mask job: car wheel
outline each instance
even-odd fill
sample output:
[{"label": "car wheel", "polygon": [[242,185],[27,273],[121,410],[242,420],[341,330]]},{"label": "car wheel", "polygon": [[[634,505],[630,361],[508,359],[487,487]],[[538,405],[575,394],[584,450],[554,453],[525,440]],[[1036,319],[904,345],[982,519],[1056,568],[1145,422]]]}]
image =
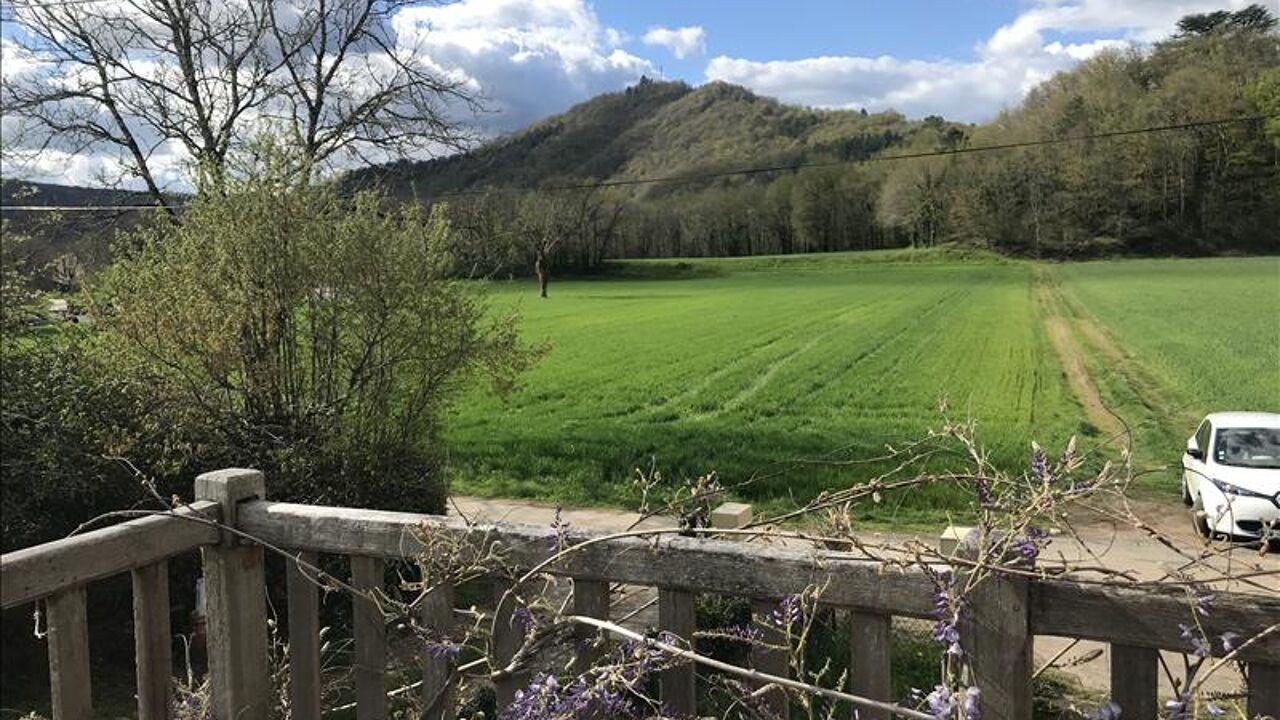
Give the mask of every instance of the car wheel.
[{"label": "car wheel", "polygon": [[1199,535],[1208,539],[1212,539],[1212,535],[1203,506],[1202,499],[1196,498],[1191,507],[1191,514],[1193,525]]},{"label": "car wheel", "polygon": [[1185,475],[1184,474],[1181,485],[1181,496],[1183,504],[1188,507],[1192,506],[1194,501],[1193,501]]}]

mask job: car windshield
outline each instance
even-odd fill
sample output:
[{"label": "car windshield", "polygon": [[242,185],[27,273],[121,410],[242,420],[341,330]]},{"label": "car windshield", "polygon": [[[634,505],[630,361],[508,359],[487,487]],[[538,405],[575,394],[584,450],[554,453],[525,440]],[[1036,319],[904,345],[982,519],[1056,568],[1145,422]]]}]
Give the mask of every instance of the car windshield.
[{"label": "car windshield", "polygon": [[1222,465],[1248,467],[1280,469],[1280,430],[1261,428],[1226,428],[1218,430],[1214,452],[1215,462]]}]

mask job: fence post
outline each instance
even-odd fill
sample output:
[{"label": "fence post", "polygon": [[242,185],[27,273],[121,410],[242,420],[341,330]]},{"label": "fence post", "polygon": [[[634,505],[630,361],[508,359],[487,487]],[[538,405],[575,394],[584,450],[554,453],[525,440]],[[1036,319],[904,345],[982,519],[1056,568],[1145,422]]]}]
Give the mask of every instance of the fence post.
[{"label": "fence post", "polygon": [[1247,665],[1248,702],[1247,712],[1249,717],[1271,717],[1280,720],[1280,666],[1250,661]]},{"label": "fence post", "polygon": [[[850,630],[850,690],[854,693],[868,698],[887,702],[891,700],[891,654],[892,616],[864,611],[855,608],[849,612]],[[887,713],[867,708],[858,708],[856,717],[862,720],[888,720]]]},{"label": "fence post", "polygon": [[[972,674],[971,682],[979,688],[981,717],[985,720],[1023,720],[1032,716],[1033,635],[1030,630],[1029,585],[1027,578],[1003,572],[997,563],[1016,561],[1011,555],[995,561],[996,567],[987,566],[986,575],[978,579],[970,591],[960,623],[961,646],[966,655]],[[987,550],[971,544],[965,532],[965,539],[953,545],[953,555],[971,560],[987,558]],[[960,583],[974,582],[973,574],[983,572],[982,568],[973,567],[960,572]],[[946,546],[951,536],[964,529],[948,528],[939,545]],[[986,541],[993,546],[1004,538],[997,533]]]},{"label": "fence post", "polygon": [[54,720],[90,720],[93,716],[91,697],[89,647],[87,628],[86,591],[85,586],[76,586],[51,595],[45,600],[48,628],[48,656],[50,669],[52,713]]},{"label": "fence post", "polygon": [[[589,580],[580,578],[573,578],[573,606],[575,614],[605,620],[609,620],[610,600],[610,583],[606,581]],[[587,671],[601,654],[601,649],[596,642],[600,639],[600,633],[594,628],[584,625],[578,625],[575,629],[576,646],[573,664],[573,672],[580,673]]]},{"label": "fence post", "polygon": [[[219,545],[202,547],[206,600],[209,673],[213,714],[217,720],[266,720],[271,700],[268,661],[268,641],[263,548],[224,531]],[[265,498],[265,482],[261,471],[242,469],[225,469],[197,476],[195,484],[195,498],[220,503],[224,525],[235,527],[238,503]]]},{"label": "fence post", "polygon": [[[425,650],[423,670],[422,701],[425,708],[423,718],[450,720],[454,719],[454,684],[453,677],[456,663],[452,657],[435,655]],[[443,581],[423,597],[419,613],[419,620],[425,630],[435,633],[441,641],[446,640],[453,625],[454,603],[455,598],[453,584]]]},{"label": "fence post", "polygon": [[138,713],[140,720],[167,720],[170,710],[170,686],[172,671],[172,644],[167,560],[132,571],[133,600]]},{"label": "fence post", "polygon": [[[505,577],[497,577],[492,580],[493,595],[495,603],[495,634],[491,641],[494,659],[499,667],[504,667],[512,661],[523,644],[525,633],[515,613],[517,606],[516,592],[510,592],[515,586],[514,581]],[[500,678],[495,683],[495,696],[497,709],[499,714],[514,701],[515,694],[522,684],[522,675],[513,673]]]},{"label": "fence post", "polygon": [[[755,670],[768,674],[781,677],[788,677],[790,670],[788,650],[753,643],[751,647],[751,665]],[[761,642],[768,645],[786,648],[790,642],[785,631],[770,622],[771,614],[780,607],[776,601],[757,599],[752,601],[752,615],[761,619],[758,624],[761,628]],[[772,715],[782,720],[786,720],[789,716],[790,699],[785,689],[780,687],[776,687],[764,695],[763,699],[770,709]]]},{"label": "fence post", "polygon": [[288,595],[289,665],[291,717],[321,717],[321,670],[318,586],[315,579],[300,566],[300,561],[316,567],[319,558],[316,552],[304,551],[298,553],[297,560],[289,559],[286,564],[287,589]]},{"label": "fence post", "polygon": [[[378,604],[371,598],[358,595],[353,598],[354,668],[358,720],[383,720],[387,713],[387,690],[385,686],[386,644],[386,620]],[[383,591],[385,564],[381,558],[354,555],[349,557],[351,572],[351,584],[356,589],[374,596]]]},{"label": "fence post", "polygon": [[1157,698],[1158,694],[1158,671],[1159,655],[1157,650],[1112,643],[1110,647],[1110,698],[1120,706],[1124,718],[1156,718],[1159,713]]},{"label": "fence post", "polygon": [[[694,635],[696,631],[695,594],[659,587],[659,621],[660,629],[686,641],[690,649],[694,649]],[[691,661],[677,664],[662,671],[660,683],[660,700],[677,715],[694,715],[696,711],[696,668]]]}]

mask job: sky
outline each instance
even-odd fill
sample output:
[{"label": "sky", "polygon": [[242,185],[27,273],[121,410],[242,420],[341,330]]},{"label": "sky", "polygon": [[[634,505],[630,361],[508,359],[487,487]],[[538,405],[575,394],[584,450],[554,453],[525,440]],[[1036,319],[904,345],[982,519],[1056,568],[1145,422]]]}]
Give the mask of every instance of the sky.
[{"label": "sky", "polygon": [[[1244,6],[1250,0],[454,0],[409,6],[394,19],[401,43],[427,55],[433,65],[481,95],[488,111],[459,118],[489,137],[513,131],[603,92],[621,90],[644,75],[701,84],[720,79],[787,102],[818,107],[900,111],[910,117],[937,116],[979,123],[1020,102],[1030,88],[1106,48],[1149,43],[1170,34],[1178,18],[1189,13]],[[20,171],[7,160],[4,174],[88,184],[110,159],[82,151],[48,158]],[[15,28],[0,30],[0,75],[6,78],[24,67],[9,41]]]}]

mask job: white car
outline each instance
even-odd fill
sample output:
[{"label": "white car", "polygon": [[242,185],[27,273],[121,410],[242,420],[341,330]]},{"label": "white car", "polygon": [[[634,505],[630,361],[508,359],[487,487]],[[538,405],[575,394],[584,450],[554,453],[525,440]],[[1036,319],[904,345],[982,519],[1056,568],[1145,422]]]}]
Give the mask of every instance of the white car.
[{"label": "white car", "polygon": [[1280,539],[1280,414],[1263,412],[1222,412],[1208,415],[1187,443],[1183,461],[1182,501],[1194,508],[1194,521],[1198,530],[1205,535],[1253,539]]}]

